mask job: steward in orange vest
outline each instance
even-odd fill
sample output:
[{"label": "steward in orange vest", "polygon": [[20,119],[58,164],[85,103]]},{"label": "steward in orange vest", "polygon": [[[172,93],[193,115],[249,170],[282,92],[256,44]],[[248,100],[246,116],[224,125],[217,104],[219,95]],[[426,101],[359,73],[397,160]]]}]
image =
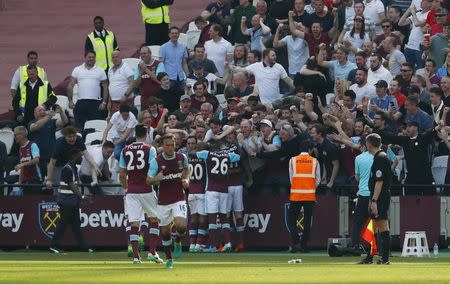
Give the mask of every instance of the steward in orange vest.
[{"label": "steward in orange vest", "polygon": [[[313,151],[313,146],[311,142],[306,140],[301,142],[301,148],[303,152],[299,155],[291,158],[289,164],[289,173],[291,186],[290,191],[290,200],[288,222],[292,243],[291,252],[308,252],[307,247],[307,243],[310,233],[313,208],[316,200],[316,189],[319,184],[321,179],[319,161],[311,155]],[[303,232],[301,242],[298,231],[302,225],[299,216],[303,207]]]}]

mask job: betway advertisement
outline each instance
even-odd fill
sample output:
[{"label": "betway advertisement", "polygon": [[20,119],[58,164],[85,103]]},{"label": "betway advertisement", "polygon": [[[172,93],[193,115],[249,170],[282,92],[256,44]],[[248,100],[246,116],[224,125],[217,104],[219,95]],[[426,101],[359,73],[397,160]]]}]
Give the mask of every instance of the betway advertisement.
[{"label": "betway advertisement", "polygon": [[[0,199],[0,247],[15,246],[48,246],[60,219],[59,207],[52,196],[2,197]],[[290,245],[290,239],[287,219],[289,206],[288,197],[249,197],[244,201],[245,207],[244,223],[246,227],[245,234],[246,247],[286,247]],[[119,196],[103,196],[94,198],[92,203],[83,204],[80,209],[81,226],[87,242],[92,246],[125,247],[127,242],[125,231],[126,219],[123,208],[123,198]],[[336,197],[320,196],[314,209],[310,242],[310,246],[325,248],[329,237],[338,237],[338,203]],[[63,238],[62,245],[77,245],[69,225]],[[303,217],[300,213],[296,223],[301,232],[303,226]]]}]

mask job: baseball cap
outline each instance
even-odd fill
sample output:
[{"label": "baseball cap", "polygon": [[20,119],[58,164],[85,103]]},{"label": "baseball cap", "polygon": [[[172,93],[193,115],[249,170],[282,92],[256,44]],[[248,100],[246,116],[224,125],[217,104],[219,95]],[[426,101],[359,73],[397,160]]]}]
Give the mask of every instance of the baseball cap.
[{"label": "baseball cap", "polygon": [[273,128],[272,122],[267,119],[262,119],[260,122],[260,126],[261,124],[265,124],[267,125],[271,128]]},{"label": "baseball cap", "polygon": [[388,86],[387,82],[384,80],[379,80],[378,82],[374,84],[377,88],[378,87],[387,88]]},{"label": "baseball cap", "polygon": [[193,70],[197,70],[202,68],[204,67],[202,63],[201,62],[197,62],[197,61],[193,63],[192,68]]},{"label": "baseball cap", "polygon": [[419,127],[419,123],[415,121],[411,121],[407,123],[407,126],[412,126]]},{"label": "baseball cap", "polygon": [[180,102],[187,99],[187,100],[191,100],[190,96],[188,95],[182,95],[180,99]]},{"label": "baseball cap", "polygon": [[240,102],[240,98],[236,97],[231,97],[227,99],[227,102],[232,101],[234,101],[238,103]]}]

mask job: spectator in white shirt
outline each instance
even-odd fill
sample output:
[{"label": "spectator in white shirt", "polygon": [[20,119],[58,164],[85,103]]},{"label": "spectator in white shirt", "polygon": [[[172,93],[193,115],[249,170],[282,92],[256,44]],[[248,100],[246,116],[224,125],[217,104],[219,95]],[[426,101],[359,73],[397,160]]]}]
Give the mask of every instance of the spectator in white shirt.
[{"label": "spectator in white shirt", "polygon": [[133,98],[129,96],[132,94],[133,88],[132,84],[134,75],[132,68],[127,64],[122,61],[122,57],[119,50],[112,53],[112,61],[113,65],[108,71],[109,84],[110,104],[108,108],[110,115],[118,111],[120,106],[121,102],[128,102],[128,105],[133,106]]},{"label": "spectator in white shirt", "polygon": [[230,42],[229,42],[222,37],[223,33],[223,30],[221,26],[217,24],[213,24],[210,28],[209,32],[211,39],[205,42],[205,46],[206,54],[207,58],[213,61],[218,71],[220,77],[224,77],[224,61],[231,61],[233,54],[233,47]]},{"label": "spectator in white shirt", "polygon": [[91,194],[96,195],[96,194],[100,195],[103,194],[102,189],[96,185],[100,184],[99,183],[99,178],[104,181],[110,181],[110,173],[109,169],[108,160],[113,153],[114,149],[114,144],[110,141],[105,141],[102,146],[94,147],[87,150],[95,163],[101,171],[100,175],[97,175],[97,173],[92,167],[89,163],[84,156],[81,163],[79,175],[80,179],[83,184],[90,184],[89,190]]},{"label": "spectator in white shirt", "polygon": [[389,84],[390,82],[393,78],[392,74],[383,66],[382,65],[382,57],[378,54],[372,54],[370,57],[370,68],[368,72],[368,78],[367,80],[369,84],[373,85],[379,81],[379,80],[383,80],[387,82]]},{"label": "spectator in white shirt", "polygon": [[364,17],[368,17],[374,22],[375,26],[375,32],[377,35],[382,33],[380,26],[381,21],[385,18],[385,8],[383,2],[380,0],[365,0],[364,2],[365,6],[364,13]]},{"label": "spectator in white shirt", "polygon": [[358,70],[356,73],[355,77],[356,83],[352,85],[351,85],[349,89],[354,91],[356,95],[356,100],[354,101],[358,104],[360,104],[361,103],[363,98],[366,97],[369,99],[376,97],[376,90],[373,84],[369,84],[367,81],[367,76],[368,72],[366,68],[358,68]]},{"label": "spectator in white shirt", "polygon": [[407,61],[412,64],[415,69],[419,69],[424,67],[424,61],[422,58],[422,53],[420,45],[424,40],[424,33],[422,29],[426,24],[427,16],[431,8],[431,6],[434,1],[423,0],[421,3],[422,12],[416,12],[416,7],[413,2],[411,5],[405,12],[399,21],[399,26],[404,26],[411,25],[411,29],[407,44],[405,45],[404,54]]},{"label": "spectator in white shirt", "polygon": [[276,53],[274,49],[269,48],[264,50],[263,55],[264,60],[250,65],[244,68],[240,68],[235,66],[229,66],[232,70],[236,72],[240,71],[251,74],[255,76],[255,82],[258,87],[260,100],[264,104],[272,103],[274,101],[281,98],[279,84],[279,80],[283,80],[289,87],[291,91],[295,88],[293,84],[293,80],[288,76],[286,71],[280,64],[276,63]]},{"label": "spectator in white shirt", "polygon": [[132,137],[137,121],[134,114],[130,113],[130,108],[127,104],[123,104],[119,106],[119,111],[113,114],[105,129],[103,133],[103,137],[102,141],[104,142],[108,140],[114,143],[114,157],[119,161],[121,151],[125,144],[128,138]]},{"label": "spectator in white shirt", "polygon": [[[85,121],[89,120],[102,119],[106,118],[107,114],[108,88],[107,77],[104,70],[96,66],[95,63],[96,55],[94,51],[86,51],[83,64],[74,68],[68,87],[68,91],[69,107],[74,109],[75,126],[81,130],[84,126]],[[75,84],[78,84],[78,99],[76,105],[74,105],[73,98],[73,89]]]}]

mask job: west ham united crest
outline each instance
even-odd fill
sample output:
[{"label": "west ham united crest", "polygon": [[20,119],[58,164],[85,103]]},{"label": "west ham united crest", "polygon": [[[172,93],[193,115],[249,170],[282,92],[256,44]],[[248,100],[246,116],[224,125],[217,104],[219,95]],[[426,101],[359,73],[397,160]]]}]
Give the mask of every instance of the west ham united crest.
[{"label": "west ham united crest", "polygon": [[[303,207],[301,213],[297,216],[296,223],[299,235],[300,237],[303,233],[304,226],[304,222]],[[289,224],[289,208],[290,204],[291,203],[287,202],[285,203],[284,204],[284,221],[286,230],[290,233]]]},{"label": "west ham united crest", "polygon": [[59,207],[56,202],[42,202],[38,204],[38,215],[39,225],[41,230],[48,238],[52,238],[56,228],[58,221],[61,217],[59,211]]}]

